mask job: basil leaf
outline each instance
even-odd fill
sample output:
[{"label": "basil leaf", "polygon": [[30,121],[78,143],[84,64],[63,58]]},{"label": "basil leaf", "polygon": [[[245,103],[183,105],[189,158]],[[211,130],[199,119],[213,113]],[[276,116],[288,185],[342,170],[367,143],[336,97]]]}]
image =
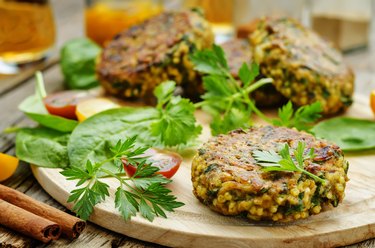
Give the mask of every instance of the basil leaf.
[{"label": "basil leaf", "polygon": [[42,127],[36,128],[25,128],[21,129],[17,132],[16,139],[16,156],[23,161],[43,167],[58,168],[63,168],[69,166],[69,160],[67,150],[67,143],[70,135],[66,134],[50,129]]},{"label": "basil leaf", "polygon": [[358,119],[346,117],[336,117],[319,123],[312,129],[313,133],[317,136],[326,139],[335,143],[340,146],[342,150],[349,151],[356,151],[375,148],[375,122],[370,120]]}]

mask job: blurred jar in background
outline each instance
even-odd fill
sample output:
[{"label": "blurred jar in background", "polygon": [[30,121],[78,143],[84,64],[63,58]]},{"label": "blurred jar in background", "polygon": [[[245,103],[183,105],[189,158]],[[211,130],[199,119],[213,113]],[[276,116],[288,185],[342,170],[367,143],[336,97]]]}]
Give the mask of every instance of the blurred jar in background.
[{"label": "blurred jar in background", "polygon": [[304,25],[310,27],[311,19],[310,14],[310,10],[311,0],[243,0],[233,0],[234,4],[234,24],[237,29],[237,36],[243,38],[247,37],[249,33],[254,29],[254,19],[265,17],[290,17],[298,20]]},{"label": "blurred jar in background", "polygon": [[55,27],[51,7],[48,0],[0,0],[0,73],[17,73],[19,65],[43,59],[54,45],[55,41]]},{"label": "blurred jar in background", "polygon": [[163,10],[161,2],[156,0],[86,0],[85,21],[86,31],[86,35],[91,39],[98,43],[99,45],[104,46],[106,42],[110,40],[118,33],[129,27],[139,23],[153,16],[158,14]]},{"label": "blurred jar in background", "polygon": [[184,0],[184,8],[193,8],[198,7],[203,9],[205,17],[211,24],[216,37],[216,42],[220,42],[224,41],[232,36],[233,36],[234,30],[233,26],[233,22],[234,8],[233,10],[235,0]]}]

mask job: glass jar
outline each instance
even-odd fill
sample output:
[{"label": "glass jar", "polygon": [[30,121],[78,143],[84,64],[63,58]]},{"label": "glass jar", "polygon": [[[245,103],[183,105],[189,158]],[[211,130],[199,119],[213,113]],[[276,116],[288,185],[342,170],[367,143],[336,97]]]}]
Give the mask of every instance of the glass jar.
[{"label": "glass jar", "polygon": [[0,73],[17,73],[19,65],[28,63],[43,59],[48,53],[54,45],[55,41],[55,28],[53,16],[50,4],[48,0],[0,0]]},{"label": "glass jar", "polygon": [[104,46],[106,42],[110,40],[118,33],[131,26],[138,24],[146,19],[158,14],[163,10],[161,1],[155,0],[86,0],[85,19],[85,23],[86,35],[91,39],[98,43],[99,45]]}]

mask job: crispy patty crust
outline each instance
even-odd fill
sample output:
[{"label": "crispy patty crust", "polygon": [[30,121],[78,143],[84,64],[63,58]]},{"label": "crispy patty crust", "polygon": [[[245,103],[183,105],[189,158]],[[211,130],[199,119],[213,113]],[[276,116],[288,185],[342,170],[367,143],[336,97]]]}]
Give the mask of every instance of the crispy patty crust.
[{"label": "crispy patty crust", "polygon": [[[285,222],[305,218],[311,215],[320,213],[324,209],[331,206],[336,207],[343,199],[347,178],[348,163],[344,158],[342,150],[337,146],[326,141],[317,139],[313,136],[307,133],[283,127],[264,126],[262,127],[254,127],[247,130],[235,130],[226,135],[221,135],[212,138],[200,148],[192,163],[192,171],[193,193],[201,202],[215,211],[225,215],[244,215],[253,220],[268,220]],[[306,143],[306,155],[312,147],[316,155],[314,159],[305,159],[305,170],[327,180],[325,184],[317,182],[310,177],[298,172],[264,172],[252,155],[255,150],[273,151],[278,152],[285,143],[291,146],[291,157],[300,140]]]},{"label": "crispy patty crust", "polygon": [[250,43],[252,44],[254,61],[259,64],[261,68],[261,72],[264,76],[273,78],[276,89],[287,98],[298,106],[309,104],[318,101],[322,103],[324,115],[329,115],[336,114],[346,109],[352,102],[352,98],[354,87],[354,76],[352,71],[344,62],[342,55],[313,31],[304,27],[295,20],[288,18],[270,19],[272,18],[264,18],[259,21],[256,29],[250,36]]},{"label": "crispy patty crust", "polygon": [[147,20],[141,24],[132,27],[117,35],[103,50],[97,62],[96,70],[99,79],[106,91],[114,95],[127,99],[141,99],[149,103],[153,96],[152,91],[157,85],[166,80],[173,80],[184,89],[187,96],[197,95],[201,88],[200,77],[197,72],[193,71],[193,66],[189,59],[190,53],[197,49],[201,49],[211,47],[213,40],[213,34],[207,21],[199,14],[193,11],[185,11],[181,12],[166,12]]},{"label": "crispy patty crust", "polygon": [[[239,79],[238,72],[244,62],[251,65],[252,61],[252,54],[250,45],[248,39],[231,39],[222,44],[221,46],[225,52],[230,70],[234,78]],[[287,101],[286,100],[281,93],[278,92],[272,84],[267,84],[254,91],[251,95],[254,100],[258,106],[267,107],[271,107],[278,106]],[[264,76],[260,75],[256,78],[259,79]]]}]

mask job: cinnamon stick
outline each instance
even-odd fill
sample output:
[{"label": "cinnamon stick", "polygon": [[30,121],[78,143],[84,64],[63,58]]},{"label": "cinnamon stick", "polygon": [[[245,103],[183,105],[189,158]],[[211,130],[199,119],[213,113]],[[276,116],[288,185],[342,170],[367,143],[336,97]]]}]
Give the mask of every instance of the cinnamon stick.
[{"label": "cinnamon stick", "polygon": [[38,240],[39,240],[45,243],[58,239],[61,233],[60,226],[53,222],[49,220],[43,218],[11,204],[3,200],[0,200],[0,224]]},{"label": "cinnamon stick", "polygon": [[47,219],[60,225],[62,229],[62,234],[66,237],[72,239],[77,238],[84,229],[86,225],[86,223],[80,219],[64,212],[41,202],[37,201],[30,197],[18,191],[8,187],[0,185],[0,198],[10,203],[37,215]]}]

